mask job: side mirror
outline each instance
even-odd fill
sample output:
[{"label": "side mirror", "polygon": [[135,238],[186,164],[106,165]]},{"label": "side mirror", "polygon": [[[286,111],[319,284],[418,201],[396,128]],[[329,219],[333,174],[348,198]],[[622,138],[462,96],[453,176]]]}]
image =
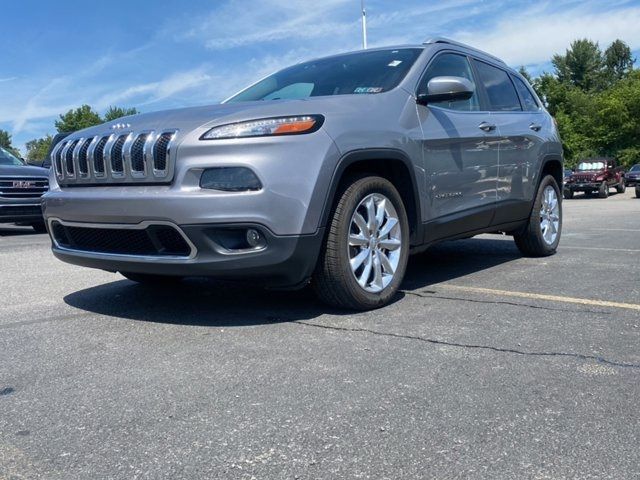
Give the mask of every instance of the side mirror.
[{"label": "side mirror", "polygon": [[417,103],[423,105],[435,102],[450,101],[467,100],[471,98],[475,91],[475,87],[473,83],[467,79],[462,77],[446,76],[439,76],[430,80],[427,85],[427,92],[417,95]]}]

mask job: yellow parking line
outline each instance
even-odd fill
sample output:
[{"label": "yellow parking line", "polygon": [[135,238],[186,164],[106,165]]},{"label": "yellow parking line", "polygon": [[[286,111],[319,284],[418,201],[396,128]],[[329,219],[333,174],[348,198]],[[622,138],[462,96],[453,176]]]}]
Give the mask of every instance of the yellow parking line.
[{"label": "yellow parking line", "polygon": [[559,302],[594,306],[620,308],[640,311],[640,304],[624,303],[590,299],[569,297],[553,295],[503,290],[475,287],[458,286],[456,285],[443,284],[438,287],[449,289],[475,293],[479,293],[502,296],[506,296]]},{"label": "yellow parking line", "polygon": [[640,252],[640,250],[638,249],[611,248],[607,247],[590,247],[580,246],[564,245],[560,245],[560,248],[565,249],[569,248],[570,249],[596,250],[599,251],[607,251],[628,252]]}]

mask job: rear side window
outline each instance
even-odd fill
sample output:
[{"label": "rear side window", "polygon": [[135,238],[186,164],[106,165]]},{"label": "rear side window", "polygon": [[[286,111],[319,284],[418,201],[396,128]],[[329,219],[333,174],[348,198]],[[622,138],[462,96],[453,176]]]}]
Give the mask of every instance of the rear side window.
[{"label": "rear side window", "polygon": [[503,70],[480,61],[474,60],[480,79],[486,91],[489,103],[489,107],[491,111],[522,111],[519,99],[514,86],[507,72]]},{"label": "rear side window", "polygon": [[[470,64],[468,60],[465,56],[456,54],[445,53],[438,56],[433,60],[427,69],[420,84],[420,93],[426,93],[428,82],[435,77],[444,76],[453,76],[466,78],[475,84]],[[433,105],[454,110],[465,111],[475,111],[480,110],[477,91],[470,99],[451,102],[447,101],[430,103]]]},{"label": "rear side window", "polygon": [[514,83],[522,101],[523,105],[525,111],[539,111],[539,106],[533,95],[530,90],[525,84],[522,80],[517,77],[511,76]]}]

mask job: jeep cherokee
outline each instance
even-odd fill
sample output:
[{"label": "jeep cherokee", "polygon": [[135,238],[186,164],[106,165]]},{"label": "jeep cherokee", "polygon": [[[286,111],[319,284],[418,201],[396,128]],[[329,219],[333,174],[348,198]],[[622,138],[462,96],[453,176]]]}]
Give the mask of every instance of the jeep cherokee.
[{"label": "jeep cherokee", "polygon": [[468,46],[445,39],[431,39],[420,45],[373,49],[323,58],[292,66],[262,79],[218,105],[136,115],[77,132],[64,139],[52,154],[51,190],[42,202],[56,256],[65,262],[119,273],[136,282],[169,282],[191,275],[247,279],[278,288],[296,288],[311,283],[321,299],[336,306],[365,310],[387,304],[398,290],[410,255],[440,241],[490,232],[511,234],[522,253],[533,257],[554,254],[560,239],[562,221],[561,190],[563,175],[562,149],[555,123],[525,79],[499,59]]}]

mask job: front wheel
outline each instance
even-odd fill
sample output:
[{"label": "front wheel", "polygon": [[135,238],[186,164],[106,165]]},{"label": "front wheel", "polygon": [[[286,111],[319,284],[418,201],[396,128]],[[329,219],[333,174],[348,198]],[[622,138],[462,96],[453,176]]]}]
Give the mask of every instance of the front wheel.
[{"label": "front wheel", "polygon": [[636,198],[640,198],[640,185],[636,185],[635,190],[635,192]]},{"label": "front wheel", "polygon": [[406,211],[400,195],[392,183],[382,177],[366,176],[354,180],[343,189],[333,213],[326,239],[313,279],[313,286],[319,298],[330,305],[357,310],[366,310],[381,307],[388,303],[397,292],[405,274],[409,250],[409,226]]},{"label": "front wheel", "polygon": [[626,189],[626,185],[624,179],[622,179],[618,185],[617,184],[616,189],[617,193],[621,194],[625,193]]},{"label": "front wheel", "polygon": [[572,190],[566,189],[565,189],[563,193],[564,198],[567,199],[573,199],[574,196],[574,192]]},{"label": "front wheel", "polygon": [[524,256],[539,257],[551,255],[556,252],[560,240],[562,225],[562,205],[560,201],[560,192],[556,181],[553,176],[547,175],[542,180],[538,189],[531,214],[527,224],[523,231],[514,235],[515,243]]},{"label": "front wheel", "polygon": [[598,191],[598,197],[601,198],[607,198],[609,195],[609,187],[605,180],[601,185]]}]

